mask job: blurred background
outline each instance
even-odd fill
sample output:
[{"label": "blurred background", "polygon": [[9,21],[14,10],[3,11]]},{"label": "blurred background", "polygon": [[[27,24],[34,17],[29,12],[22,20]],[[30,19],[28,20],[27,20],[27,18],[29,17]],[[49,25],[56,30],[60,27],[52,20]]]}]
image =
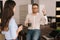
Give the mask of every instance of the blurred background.
[{"label": "blurred background", "polygon": [[[47,12],[46,13],[47,13],[47,17],[49,22],[49,26],[46,26],[47,27],[42,29],[42,35],[49,34],[52,30],[59,30],[60,33],[60,0],[14,0],[16,2],[15,13],[14,15],[16,22],[19,25],[19,24],[24,24],[24,23],[26,16],[28,13],[32,13],[32,4],[35,3],[39,4],[39,11],[41,13],[42,11],[41,11],[43,8],[45,8]],[[1,17],[2,17],[2,9],[6,0],[0,0],[0,26],[1,26],[1,20],[2,18]],[[44,40],[52,40],[52,39],[47,39],[45,38],[46,36],[42,36],[43,38],[41,40],[43,40],[44,39]],[[0,40],[4,40],[4,37],[0,34],[0,37],[1,39]],[[25,40],[25,38],[24,37],[26,37],[25,33],[22,38],[23,38],[23,40]],[[54,32],[55,35],[57,35],[57,34],[55,34],[56,32]],[[60,38],[56,40],[60,40]],[[53,34],[53,33],[50,33]],[[49,37],[46,37],[49,38]],[[59,34],[60,35],[60,34]],[[60,36],[59,36],[60,37]],[[21,37],[20,37],[21,38]],[[45,39],[44,38],[45,38]],[[54,40],[55,40],[55,39]]]}]

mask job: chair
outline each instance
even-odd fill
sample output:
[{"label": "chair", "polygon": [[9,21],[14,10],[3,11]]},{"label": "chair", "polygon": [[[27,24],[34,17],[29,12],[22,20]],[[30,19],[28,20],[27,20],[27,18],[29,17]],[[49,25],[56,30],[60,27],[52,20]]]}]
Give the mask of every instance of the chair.
[{"label": "chair", "polygon": [[50,35],[42,35],[42,37],[46,40],[55,40],[60,34],[60,32],[59,32],[55,30],[52,31],[48,34]]}]

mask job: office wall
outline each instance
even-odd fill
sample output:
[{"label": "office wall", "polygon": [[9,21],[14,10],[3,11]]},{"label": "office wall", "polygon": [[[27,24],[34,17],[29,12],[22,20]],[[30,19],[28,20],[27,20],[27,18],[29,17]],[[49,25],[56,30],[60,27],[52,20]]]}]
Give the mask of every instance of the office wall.
[{"label": "office wall", "polygon": [[56,0],[56,1],[60,1],[60,0]]},{"label": "office wall", "polygon": [[34,4],[35,3],[39,4],[39,0],[34,0]]},{"label": "office wall", "polygon": [[46,8],[47,12],[47,16],[55,16],[55,12],[56,4],[56,0],[39,0],[39,4],[44,4]]},{"label": "office wall", "polygon": [[[31,3],[31,0],[14,0],[16,3],[15,11],[15,15],[14,16],[17,23],[18,24],[20,24],[20,10],[19,12],[20,8],[20,5],[29,4]],[[3,6],[4,4],[6,0],[3,0]]]},{"label": "office wall", "polygon": [[44,4],[46,8],[47,12],[47,16],[55,16],[56,12],[55,7],[56,9],[56,1],[60,1],[60,0],[39,0],[39,4]]},{"label": "office wall", "polygon": [[[55,16],[55,13],[56,1],[60,1],[60,0],[39,0],[35,1],[37,0],[33,1],[40,4],[44,4],[46,7],[48,17],[49,16]],[[20,22],[20,5],[29,4],[31,3],[31,0],[15,0],[16,4],[17,4],[15,8],[16,8],[15,15],[14,16],[18,25]],[[7,0],[3,0],[3,4],[5,1]]]},{"label": "office wall", "polygon": [[32,2],[29,0],[15,0],[17,5],[16,4],[16,9],[14,17],[15,17],[17,23],[20,24],[20,17],[21,19],[20,14],[20,5],[29,4]]},{"label": "office wall", "polygon": [[3,0],[0,0],[1,1]]}]

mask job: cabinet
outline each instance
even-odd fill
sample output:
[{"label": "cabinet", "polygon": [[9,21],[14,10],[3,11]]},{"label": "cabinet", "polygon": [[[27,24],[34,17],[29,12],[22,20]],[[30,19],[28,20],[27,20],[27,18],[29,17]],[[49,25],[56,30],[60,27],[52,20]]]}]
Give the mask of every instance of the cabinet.
[{"label": "cabinet", "polygon": [[56,1],[56,25],[58,30],[60,30],[60,1]]}]

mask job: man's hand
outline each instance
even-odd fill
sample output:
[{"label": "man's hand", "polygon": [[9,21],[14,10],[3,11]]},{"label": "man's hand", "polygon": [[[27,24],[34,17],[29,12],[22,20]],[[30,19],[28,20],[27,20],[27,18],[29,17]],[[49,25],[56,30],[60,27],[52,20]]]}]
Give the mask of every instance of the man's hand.
[{"label": "man's hand", "polygon": [[46,9],[44,8],[43,7],[42,11],[45,16],[46,14]]}]

